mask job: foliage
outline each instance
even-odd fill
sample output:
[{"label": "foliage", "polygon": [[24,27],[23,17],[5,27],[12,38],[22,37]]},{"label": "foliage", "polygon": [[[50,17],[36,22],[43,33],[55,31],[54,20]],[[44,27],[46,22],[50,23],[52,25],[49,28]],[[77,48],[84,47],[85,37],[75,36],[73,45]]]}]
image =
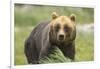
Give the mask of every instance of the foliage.
[{"label": "foliage", "polygon": [[32,26],[37,24],[38,23],[43,22],[41,21],[46,21],[51,20],[51,18],[52,12],[56,11],[58,14],[62,15],[66,15],[70,16],[71,14],[75,14],[76,16],[76,22],[79,23],[93,23],[94,21],[94,12],[93,8],[87,8],[73,7],[66,7],[68,6],[64,7],[66,6],[60,7],[62,6],[58,7],[60,6],[48,6],[34,5],[23,5],[21,6],[17,4],[18,5],[15,5],[14,13],[15,17],[15,26]]}]

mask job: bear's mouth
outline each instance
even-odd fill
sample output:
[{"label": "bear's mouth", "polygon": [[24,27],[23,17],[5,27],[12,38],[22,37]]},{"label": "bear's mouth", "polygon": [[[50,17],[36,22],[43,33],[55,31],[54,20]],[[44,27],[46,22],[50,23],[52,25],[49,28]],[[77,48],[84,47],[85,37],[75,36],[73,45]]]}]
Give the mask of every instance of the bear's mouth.
[{"label": "bear's mouth", "polygon": [[58,42],[60,43],[64,43],[65,40],[63,39],[59,39]]},{"label": "bear's mouth", "polygon": [[62,40],[63,39],[59,40],[57,38],[57,42],[56,43],[60,45],[66,44],[65,45],[70,41],[70,38],[65,39],[67,38],[64,39]]},{"label": "bear's mouth", "polygon": [[61,44],[65,44],[65,40],[57,40],[57,43]]}]

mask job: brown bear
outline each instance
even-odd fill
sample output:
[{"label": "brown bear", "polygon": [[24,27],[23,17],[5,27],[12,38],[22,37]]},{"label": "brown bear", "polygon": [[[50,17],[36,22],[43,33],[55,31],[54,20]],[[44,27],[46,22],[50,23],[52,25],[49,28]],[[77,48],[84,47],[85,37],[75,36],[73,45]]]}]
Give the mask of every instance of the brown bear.
[{"label": "brown bear", "polygon": [[76,30],[75,21],[75,17],[74,15],[68,16],[60,16],[55,12],[53,12],[52,16],[52,20],[50,21],[41,23],[37,26],[33,30],[28,38],[25,42],[25,47],[24,51],[28,62],[30,64],[39,64],[39,60],[42,58],[43,58],[48,55],[53,48],[56,47],[57,47],[61,50],[65,57],[70,58],[72,60],[74,60],[75,56],[75,46]]}]

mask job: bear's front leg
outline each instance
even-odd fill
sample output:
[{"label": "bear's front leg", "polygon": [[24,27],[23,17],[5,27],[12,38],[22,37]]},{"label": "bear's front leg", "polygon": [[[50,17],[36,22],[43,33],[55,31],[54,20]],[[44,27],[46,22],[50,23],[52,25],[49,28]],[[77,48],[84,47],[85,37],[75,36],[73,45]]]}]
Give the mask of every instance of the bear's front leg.
[{"label": "bear's front leg", "polygon": [[39,61],[40,60],[43,58],[48,57],[48,56],[51,52],[53,50],[53,46],[52,48],[51,44],[49,44],[45,46],[41,49],[39,57]]},{"label": "bear's front leg", "polygon": [[63,46],[60,48],[62,52],[66,58],[70,58],[72,62],[73,61],[75,60],[75,45],[76,44],[72,43],[67,46]]}]

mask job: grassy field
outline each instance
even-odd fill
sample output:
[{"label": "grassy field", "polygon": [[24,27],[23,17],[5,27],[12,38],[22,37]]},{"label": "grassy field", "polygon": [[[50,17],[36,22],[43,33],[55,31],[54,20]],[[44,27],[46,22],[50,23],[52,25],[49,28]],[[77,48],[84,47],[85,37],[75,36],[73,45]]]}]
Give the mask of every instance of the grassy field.
[{"label": "grassy field", "polygon": [[[93,8],[81,8],[65,7],[58,7],[42,6],[33,6],[27,5],[29,6],[25,5],[15,5],[14,13],[15,17],[15,24],[14,35],[15,33],[14,38],[15,42],[14,43],[14,49],[15,47],[14,51],[15,55],[14,53],[14,64],[17,65],[23,65],[27,64],[27,62],[24,52],[24,43],[25,39],[29,36],[30,33],[37,23],[41,22],[42,21],[50,20],[52,12],[55,11],[59,12],[59,14],[70,15],[72,13],[73,13],[77,16],[76,20],[77,18],[77,24],[80,24],[82,27],[82,24],[86,23],[90,24],[94,22],[94,12]],[[75,60],[76,62],[83,61],[90,61],[94,60],[94,34],[93,30],[91,31],[85,31],[79,30],[81,31],[77,31],[76,44],[76,51]],[[43,59],[39,62],[44,63],[53,63],[57,62],[55,63],[64,62],[70,62],[70,60],[64,57],[61,51],[57,48],[53,51],[55,51],[54,54],[50,54],[46,59]]]}]

